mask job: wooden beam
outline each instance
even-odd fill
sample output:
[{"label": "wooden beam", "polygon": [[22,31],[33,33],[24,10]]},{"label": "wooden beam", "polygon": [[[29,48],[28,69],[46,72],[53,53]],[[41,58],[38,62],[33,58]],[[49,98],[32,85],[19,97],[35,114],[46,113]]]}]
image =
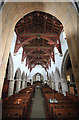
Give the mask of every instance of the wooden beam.
[{"label": "wooden beam", "polygon": [[39,46],[26,46],[23,48],[28,49],[36,49],[38,48],[43,49],[52,49],[52,47]]},{"label": "wooden beam", "polygon": [[18,35],[22,37],[26,37],[29,36],[27,37],[38,35],[42,36],[40,35],[42,35],[46,37],[53,37],[58,38],[58,35],[55,33],[49,33],[51,34],[47,33],[38,33],[40,32],[34,33],[29,33],[31,32],[27,33],[23,34],[25,33],[21,34]]},{"label": "wooden beam", "polygon": [[45,67],[41,64],[35,64],[34,66],[30,68],[30,73],[31,71],[36,65],[41,65],[47,72],[47,68]]}]

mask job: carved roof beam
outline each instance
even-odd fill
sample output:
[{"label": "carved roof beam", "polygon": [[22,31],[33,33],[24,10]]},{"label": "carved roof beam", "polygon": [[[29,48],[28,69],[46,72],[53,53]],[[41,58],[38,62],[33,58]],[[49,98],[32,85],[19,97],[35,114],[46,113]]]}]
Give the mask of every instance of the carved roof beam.
[{"label": "carved roof beam", "polygon": [[52,40],[42,35],[41,34],[41,38],[48,40],[50,45],[56,44],[52,41]]},{"label": "carved roof beam", "polygon": [[48,54],[51,54],[49,52],[41,48],[41,51],[43,51]]},{"label": "carved roof beam", "polygon": [[19,36],[17,36],[17,40],[16,41],[14,53],[17,53],[20,47],[22,47],[25,43],[26,45],[30,43],[27,42],[33,39],[37,37],[35,36],[31,36],[33,37],[29,38],[23,42],[21,43],[19,39]]},{"label": "carved roof beam", "polygon": [[62,53],[61,46],[60,39],[59,37],[55,45],[60,53],[61,55]]},{"label": "carved roof beam", "polygon": [[29,38],[23,42],[22,41],[22,45],[26,44],[27,42],[32,40],[36,38],[36,34],[35,36],[33,36]]},{"label": "carved roof beam", "polygon": [[30,73],[31,71],[36,65],[40,65],[47,71],[46,67],[45,67],[41,64],[35,64],[34,66],[30,68]]},{"label": "carved roof beam", "polygon": [[41,62],[47,62],[47,60],[40,59],[36,59],[32,61],[29,62],[31,63],[39,61],[38,62],[40,61]]},{"label": "carved roof beam", "polygon": [[28,55],[34,51],[38,50],[36,49],[32,49],[31,51],[27,52],[27,56]]},{"label": "carved roof beam", "polygon": [[15,31],[18,36],[19,34],[17,28],[15,28]]},{"label": "carved roof beam", "polygon": [[[48,59],[44,58],[46,57],[40,57],[44,59],[43,60],[47,62],[49,64],[50,64]],[[34,58],[36,57],[34,57],[28,61],[31,61],[29,62],[34,61]],[[39,60],[40,60],[40,59],[39,58]],[[41,61],[42,61],[42,60],[41,59]]]},{"label": "carved roof beam", "polygon": [[41,56],[37,55],[39,56],[34,56],[29,59],[29,61],[31,61],[37,57],[40,57],[46,60],[48,60],[48,59],[42,56]]},{"label": "carved roof beam", "polygon": [[[63,28],[63,25],[60,26],[62,26],[60,32],[59,30],[58,36],[60,36],[61,32]],[[58,37],[58,38],[59,38],[60,37]]]},{"label": "carved roof beam", "polygon": [[40,46],[32,46],[28,47],[30,46],[25,46],[25,49],[39,49],[37,48],[44,49],[49,49],[49,50],[53,48],[51,47],[46,47],[42,46],[44,47]]},{"label": "carved roof beam", "polygon": [[20,34],[19,35],[19,36],[24,37],[31,37],[37,35],[43,36],[47,37],[58,38],[58,35],[55,33],[46,33],[48,34],[44,33],[42,33],[36,32],[38,33],[34,33],[28,32],[30,33]]},{"label": "carved roof beam", "polygon": [[[35,64],[37,62],[39,64],[40,62],[40,61],[36,61],[36,62],[34,61],[31,63],[29,64]],[[41,61],[42,64],[44,64],[46,66],[48,64],[43,61]]]},{"label": "carved roof beam", "polygon": [[[48,54],[31,54],[31,56],[41,56],[46,57],[44,56],[50,57],[50,55]],[[27,56],[29,57],[28,54]]]},{"label": "carved roof beam", "polygon": [[16,42],[15,46],[14,53],[17,53],[22,44],[20,43],[19,36],[17,34]]},{"label": "carved roof beam", "polygon": [[52,62],[53,61],[55,64],[55,60],[54,51],[54,45],[51,53]]}]

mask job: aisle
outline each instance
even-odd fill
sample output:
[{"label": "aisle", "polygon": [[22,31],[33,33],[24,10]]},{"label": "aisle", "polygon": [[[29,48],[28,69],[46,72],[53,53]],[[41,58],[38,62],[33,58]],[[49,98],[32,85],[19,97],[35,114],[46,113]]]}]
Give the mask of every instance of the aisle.
[{"label": "aisle", "polygon": [[41,89],[37,86],[35,89],[35,95],[33,99],[35,99],[33,101],[33,105],[31,115],[30,119],[31,118],[45,118],[44,104],[43,103],[44,100],[42,96]]}]

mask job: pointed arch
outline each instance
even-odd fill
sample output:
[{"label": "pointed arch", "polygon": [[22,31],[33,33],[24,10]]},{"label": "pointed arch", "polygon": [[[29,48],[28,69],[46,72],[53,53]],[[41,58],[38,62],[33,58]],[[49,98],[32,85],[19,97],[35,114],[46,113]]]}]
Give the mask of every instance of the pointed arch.
[{"label": "pointed arch", "polygon": [[6,74],[5,75],[3,87],[2,92],[2,99],[3,99],[13,94],[13,80],[14,68],[13,61],[11,53],[9,53],[9,56],[6,69]]},{"label": "pointed arch", "polygon": [[64,55],[61,67],[61,75],[63,79],[66,79],[66,68],[69,58],[69,53],[68,49],[67,49]]},{"label": "pointed arch", "polygon": [[14,79],[15,80],[14,87],[14,93],[18,93],[16,92],[20,91],[21,78],[21,71],[19,67],[16,71]]}]

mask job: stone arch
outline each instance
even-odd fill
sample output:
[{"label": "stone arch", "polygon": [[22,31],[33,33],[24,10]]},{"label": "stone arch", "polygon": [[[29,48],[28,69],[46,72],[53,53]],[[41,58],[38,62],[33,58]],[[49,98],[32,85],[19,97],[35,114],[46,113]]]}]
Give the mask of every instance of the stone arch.
[{"label": "stone arch", "polygon": [[69,57],[69,51],[67,49],[64,55],[61,67],[61,77],[64,79],[66,79],[66,68]]},{"label": "stone arch", "polygon": [[21,71],[19,67],[16,71],[15,76],[16,74],[16,78],[17,80],[21,79]]},{"label": "stone arch", "polygon": [[[71,94],[77,94],[76,85],[75,87],[75,82],[73,74],[72,65],[71,64],[69,51],[67,50],[64,55],[63,61],[62,62],[61,71],[62,79],[62,83],[64,83],[63,88],[64,89],[66,90],[64,91],[70,91],[69,87],[70,85],[73,89],[73,93]],[[70,77],[70,81],[67,81],[67,75],[71,76]],[[72,76],[73,78],[74,81],[72,81]],[[68,66],[68,64],[69,64],[69,65]],[[69,68],[69,69],[68,70],[68,68]],[[74,83],[74,84],[73,85],[73,83]]]},{"label": "stone arch", "polygon": [[10,80],[9,85],[8,97],[9,95],[10,97],[13,93],[14,86],[14,82],[13,78],[14,70],[13,60],[10,52],[9,56],[9,60],[8,73],[7,79]]},{"label": "stone arch", "polygon": [[16,71],[14,79],[15,80],[14,87],[14,93],[16,93],[20,91],[21,78],[21,71],[19,67]]},{"label": "stone arch", "polygon": [[40,81],[43,82],[44,82],[44,76],[40,73],[35,73],[32,77],[33,82],[37,81],[36,80],[36,75],[39,74],[40,76]]},{"label": "stone arch", "polygon": [[23,71],[22,75],[22,79],[25,79],[25,72]]},{"label": "stone arch", "polygon": [[8,68],[7,79],[9,80],[13,80],[14,69],[13,60],[10,52],[9,57]]},{"label": "stone arch", "polygon": [[9,56],[7,64],[6,72],[4,82],[2,93],[2,98],[4,98],[9,96],[13,94],[13,89],[14,85],[13,76],[14,71],[13,60],[10,52],[9,55]]},{"label": "stone arch", "polygon": [[[0,68],[2,68],[2,70],[1,70],[3,74],[0,74],[1,79],[2,81],[0,85],[0,88],[2,92],[3,81],[5,73],[6,66],[8,57],[8,55],[11,43],[14,27],[17,21],[26,14],[35,10],[39,10],[50,13],[50,14],[55,16],[63,23],[66,35],[67,40],[70,53],[71,57],[72,67],[73,65],[74,74],[76,81],[78,81],[79,69],[78,71],[79,60],[77,56],[77,55],[79,52],[78,43],[79,41],[78,41],[76,36],[78,35],[77,26],[77,21],[79,21],[79,17],[77,17],[77,13],[72,3],[70,2],[61,2],[55,3],[57,2],[53,3],[55,2],[49,3],[45,2],[44,4],[44,2],[38,3],[34,3],[28,2],[30,3],[25,2],[23,3],[19,2],[15,3],[17,2],[12,3],[6,2],[3,7],[2,13],[3,15],[2,14],[3,23],[1,35],[3,39],[1,40],[3,41],[1,41],[3,45],[2,46],[1,48],[0,46],[0,51],[2,51],[2,53],[0,57]],[[6,10],[6,14],[5,16],[5,12]],[[79,84],[77,83],[78,85],[76,86],[79,86]],[[0,97],[1,96],[1,92],[0,93]],[[7,46],[6,44],[7,42]],[[76,48],[77,46],[77,50]],[[78,42],[75,42],[76,41]],[[79,89],[78,90],[79,92]]]},{"label": "stone arch", "polygon": [[64,55],[61,67],[61,78],[62,84],[62,88],[64,95],[66,95],[66,91],[68,91],[68,87],[66,77],[66,68],[69,57],[69,51],[67,49]]}]

